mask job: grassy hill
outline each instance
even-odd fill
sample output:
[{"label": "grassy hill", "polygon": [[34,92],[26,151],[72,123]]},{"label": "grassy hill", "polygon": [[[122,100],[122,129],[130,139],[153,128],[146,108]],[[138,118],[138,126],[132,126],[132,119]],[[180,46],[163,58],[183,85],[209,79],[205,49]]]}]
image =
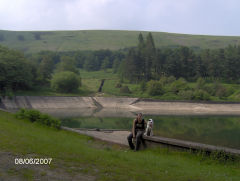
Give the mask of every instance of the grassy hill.
[{"label": "grassy hill", "polygon": [[[198,155],[185,152],[177,151],[161,148],[151,148],[138,152],[130,151],[126,148],[113,145],[98,141],[86,136],[75,133],[62,130],[58,130],[25,120],[19,120],[11,114],[0,111],[0,180],[84,180],[88,181],[92,180],[107,181],[137,180],[146,181],[152,180],[171,181],[175,180],[182,181],[190,180],[213,181],[238,181],[240,176],[240,167],[238,159],[233,161],[216,160],[216,158],[206,156],[199,154]],[[51,165],[14,165],[14,158],[52,158]]]},{"label": "grassy hill", "polygon": [[[23,51],[27,53],[38,52],[43,50],[60,51],[83,50],[89,50],[108,49],[115,50],[128,47],[136,46],[137,42],[137,38],[140,31],[128,31],[108,30],[92,30],[70,31],[8,31],[0,30],[0,44],[4,45],[10,48],[17,49]],[[240,37],[226,36],[217,36],[195,35],[180,34],[160,32],[152,32],[155,41],[156,47],[175,47],[181,45],[189,46],[195,49],[204,48],[220,48],[228,46],[230,44],[240,44]],[[145,36],[148,32],[141,31]]]}]

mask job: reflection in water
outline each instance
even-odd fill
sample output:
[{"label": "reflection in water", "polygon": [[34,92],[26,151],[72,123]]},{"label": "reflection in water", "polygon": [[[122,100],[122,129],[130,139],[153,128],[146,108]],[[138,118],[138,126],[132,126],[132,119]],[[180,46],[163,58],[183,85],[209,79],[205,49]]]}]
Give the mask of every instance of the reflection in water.
[{"label": "reflection in water", "polygon": [[[240,149],[240,116],[191,116],[183,115],[179,116],[175,115],[144,115],[146,120],[150,118],[154,119],[154,135],[185,140],[203,143],[233,148]],[[73,109],[69,110],[58,109],[54,110],[40,110],[46,112],[54,116],[61,118],[64,126],[75,128],[84,128],[115,129],[123,129],[130,130],[132,125],[132,121],[135,117],[136,113],[125,109],[102,109],[99,113],[92,109],[76,110]]]},{"label": "reflection in water", "polygon": [[60,118],[77,117],[133,117],[136,115],[135,110],[124,109],[122,108],[102,109],[86,108],[80,109],[37,109],[40,110],[42,112],[44,112]]}]

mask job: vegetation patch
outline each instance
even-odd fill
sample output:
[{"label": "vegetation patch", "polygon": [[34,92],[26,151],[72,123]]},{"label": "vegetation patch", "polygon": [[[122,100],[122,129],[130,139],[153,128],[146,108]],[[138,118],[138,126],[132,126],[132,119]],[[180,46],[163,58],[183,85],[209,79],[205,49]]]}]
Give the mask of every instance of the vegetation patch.
[{"label": "vegetation patch", "polygon": [[48,115],[49,114],[44,114],[37,110],[20,109],[16,114],[16,117],[19,119],[26,119],[32,122],[38,122],[45,125],[59,129],[61,128],[61,121],[58,119]]}]

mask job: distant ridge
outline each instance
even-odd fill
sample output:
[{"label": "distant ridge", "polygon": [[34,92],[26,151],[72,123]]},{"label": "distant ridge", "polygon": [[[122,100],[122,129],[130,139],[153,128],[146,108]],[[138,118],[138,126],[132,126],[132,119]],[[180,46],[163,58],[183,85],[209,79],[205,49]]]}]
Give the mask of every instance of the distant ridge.
[{"label": "distant ridge", "polygon": [[[11,48],[23,51],[26,53],[32,53],[41,51],[45,50],[56,51],[63,51],[86,50],[94,50],[105,49],[116,50],[136,46],[137,44],[137,37],[140,32],[146,37],[147,31],[131,31],[109,30],[91,30],[69,31],[12,31],[0,30],[0,44]],[[221,36],[199,35],[178,34],[174,33],[156,32],[152,32],[155,41],[156,47],[175,47],[183,45],[191,47],[196,50],[210,48],[210,49],[217,48],[223,48],[231,44],[232,45],[240,44],[240,36]]]}]

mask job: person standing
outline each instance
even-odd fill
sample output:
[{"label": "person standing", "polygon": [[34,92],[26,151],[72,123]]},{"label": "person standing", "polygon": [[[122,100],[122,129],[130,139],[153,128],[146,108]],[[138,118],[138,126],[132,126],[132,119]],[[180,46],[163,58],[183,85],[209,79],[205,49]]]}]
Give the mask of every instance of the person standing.
[{"label": "person standing", "polygon": [[[138,151],[141,143],[142,142],[144,147],[146,147],[145,140],[144,141],[143,136],[145,129],[146,125],[145,121],[142,117],[142,113],[138,113],[137,116],[137,118],[133,120],[132,132],[131,132],[127,138],[129,145],[130,149],[137,151]],[[134,139],[136,139],[136,145],[135,147],[132,141]]]}]

